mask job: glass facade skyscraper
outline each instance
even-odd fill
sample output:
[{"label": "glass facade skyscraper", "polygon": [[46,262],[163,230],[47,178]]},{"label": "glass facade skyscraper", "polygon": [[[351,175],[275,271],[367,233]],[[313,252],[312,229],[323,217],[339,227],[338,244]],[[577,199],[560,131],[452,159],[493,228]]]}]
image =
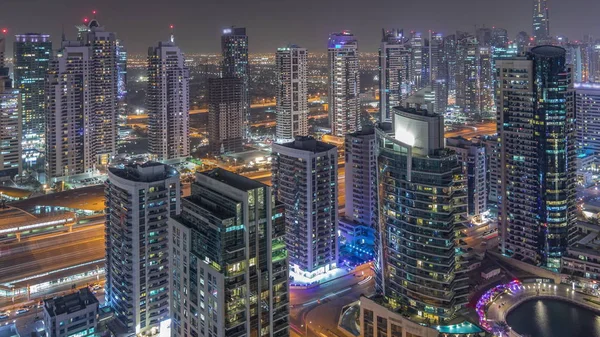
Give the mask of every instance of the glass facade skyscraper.
[{"label": "glass facade skyscraper", "polygon": [[394,108],[394,136],[380,129],[376,130],[378,153],[379,212],[380,218],[376,241],[376,274],[378,290],[384,295],[390,305],[418,315],[433,322],[442,323],[453,316],[455,311],[467,302],[468,286],[462,263],[455,251],[455,233],[467,219],[467,204],[466,181],[461,164],[455,152],[444,147],[444,125],[442,116],[422,110]]},{"label": "glass facade skyscraper", "polygon": [[550,36],[549,17],[549,13],[548,9],[547,0],[533,0],[533,35],[536,44],[549,43]]},{"label": "glass facade skyscraper", "polygon": [[182,213],[169,219],[171,308],[172,336],[197,336],[228,337],[237,336],[278,337],[289,336],[288,283],[288,262],[284,239],[285,225],[282,206],[276,203],[269,186],[222,169],[218,168],[210,171],[197,173],[191,196],[182,199]]},{"label": "glass facade skyscraper", "polygon": [[496,74],[499,85],[497,96],[498,113],[497,123],[501,165],[501,191],[499,199],[499,226],[502,253],[520,260],[555,270],[560,269],[560,260],[569,243],[569,236],[576,220],[576,200],[575,195],[576,173],[576,141],[573,84],[571,69],[566,64],[565,49],[553,46],[540,46],[534,48],[524,56],[497,61]]},{"label": "glass facade skyscraper", "polygon": [[16,39],[14,43],[14,64],[15,88],[19,89],[21,95],[22,117],[22,144],[26,163],[34,163],[42,152],[43,153],[45,146],[45,117],[46,113],[45,108],[45,78],[46,74],[49,69],[49,63],[52,56],[52,43],[49,35],[33,33],[16,35]]},{"label": "glass facade skyscraper", "polygon": [[223,61],[222,62],[222,78],[238,78],[242,80],[243,88],[242,92],[243,112],[243,116],[244,138],[249,138],[250,129],[249,125],[250,113],[249,79],[248,64],[248,37],[246,34],[246,28],[236,27],[232,27],[223,30],[223,34],[221,37],[221,44]]}]

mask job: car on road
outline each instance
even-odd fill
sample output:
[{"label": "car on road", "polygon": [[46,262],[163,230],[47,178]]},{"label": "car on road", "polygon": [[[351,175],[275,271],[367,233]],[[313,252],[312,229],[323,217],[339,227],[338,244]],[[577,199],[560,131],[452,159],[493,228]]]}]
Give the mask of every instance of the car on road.
[{"label": "car on road", "polygon": [[16,310],[16,315],[24,314],[25,313],[29,312],[30,309],[26,307],[23,307]]},{"label": "car on road", "polygon": [[9,318],[10,316],[10,312],[8,311],[4,312],[0,312],[0,320]]}]

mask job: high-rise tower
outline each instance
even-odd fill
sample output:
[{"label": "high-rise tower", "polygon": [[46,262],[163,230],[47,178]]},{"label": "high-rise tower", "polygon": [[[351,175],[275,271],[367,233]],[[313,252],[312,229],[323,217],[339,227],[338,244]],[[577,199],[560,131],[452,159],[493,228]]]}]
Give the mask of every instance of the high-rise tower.
[{"label": "high-rise tower", "polygon": [[461,164],[456,154],[444,146],[444,124],[442,116],[427,111],[407,108],[394,108],[394,136],[380,129],[376,130],[378,150],[379,220],[376,241],[376,276],[378,289],[388,300],[408,311],[440,323],[451,318],[460,306],[467,303],[468,289],[467,278],[455,251],[455,232],[466,221],[467,209],[466,183]]},{"label": "high-rise tower", "polygon": [[48,74],[45,81],[46,103],[46,125],[45,129],[46,143],[46,178],[49,183],[59,180],[63,180],[70,176],[91,172],[95,166],[93,147],[93,103],[91,99],[91,70],[93,66],[92,49],[77,42],[63,41],[63,45],[50,63]]},{"label": "high-rise tower", "polygon": [[274,202],[271,187],[219,168],[211,171],[197,173],[190,197],[182,199],[182,213],[169,220],[170,264],[169,268],[171,293],[172,336],[212,336],[216,337],[245,336],[278,337],[289,336],[288,327],[288,262],[284,239],[285,227],[282,207]]},{"label": "high-rise tower", "polygon": [[244,113],[244,85],[242,79],[233,77],[234,78],[211,78],[208,82],[208,94],[209,98],[208,119],[209,144],[212,154],[218,154],[240,152],[243,148],[244,131],[243,127]]},{"label": "high-rise tower", "polygon": [[20,91],[18,89],[6,88],[5,84],[9,79],[0,76],[0,133],[1,137],[0,146],[0,181],[12,179],[17,175],[22,173],[22,144],[21,140],[22,120]]},{"label": "high-rise tower", "polygon": [[291,271],[307,278],[312,278],[337,267],[338,254],[337,233],[338,228],[337,167],[338,160],[336,147],[316,140],[311,137],[297,137],[294,142],[273,145],[272,179],[276,200],[285,205],[286,240]]},{"label": "high-rise tower", "polygon": [[334,33],[330,35],[328,43],[329,77],[329,120],[331,127],[332,135],[340,137],[344,137],[348,133],[354,132],[361,129],[360,116],[360,102],[359,95],[360,91],[358,43],[353,34],[348,31],[344,31],[340,33]]},{"label": "high-rise tower", "polygon": [[307,77],[307,50],[294,45],[289,46],[278,49],[276,53],[277,91],[277,98],[276,113],[277,117],[276,130],[276,141],[282,143],[293,141],[296,136],[308,136],[308,100]]},{"label": "high-rise tower", "polygon": [[23,149],[26,162],[33,162],[44,151],[45,145],[45,75],[49,69],[49,63],[52,56],[52,43],[48,34],[27,33],[16,35],[13,49],[14,53],[14,66],[15,88],[20,89],[23,119],[22,136]]},{"label": "high-rise tower", "polygon": [[162,161],[178,159],[184,159],[190,155],[189,130],[189,71],[184,63],[184,58],[180,49],[171,42],[159,42],[158,46],[149,48],[148,55],[148,86],[146,94],[147,107],[149,119],[148,128],[149,151],[157,160]]},{"label": "high-rise tower", "polygon": [[502,183],[499,200],[499,230],[501,238],[501,250],[503,254],[554,270],[560,269],[560,260],[569,242],[569,235],[577,219],[575,190],[576,178],[576,140],[573,87],[571,69],[566,65],[564,48],[552,46],[540,46],[534,48],[523,57],[499,60],[496,68],[499,85],[497,97],[498,114],[497,121]]},{"label": "high-rise tower", "polygon": [[380,122],[391,121],[392,115],[392,108],[401,105],[402,100],[409,96],[413,92],[411,73],[412,66],[410,46],[408,44],[408,39],[405,38],[402,30],[395,30],[385,31],[384,29],[379,52],[379,83],[380,87],[379,94]]},{"label": "high-rise tower", "polygon": [[550,34],[549,17],[549,12],[547,2],[547,0],[533,0],[533,36],[536,44],[550,43],[549,39],[551,38]]},{"label": "high-rise tower", "polygon": [[246,28],[236,27],[232,27],[223,30],[223,34],[221,37],[221,44],[223,61],[221,74],[223,78],[238,78],[242,80],[243,88],[242,92],[243,110],[243,116],[244,138],[249,138],[250,132],[249,119],[250,121],[250,107],[249,84],[248,57],[248,37],[246,34]]},{"label": "high-rise tower", "polygon": [[170,300],[169,277],[171,269],[169,262],[169,237],[167,220],[181,212],[181,192],[179,174],[173,167],[155,162],[148,162],[141,165],[131,165],[109,168],[108,179],[105,183],[106,207],[106,265],[105,304],[112,309],[116,319],[124,328],[128,334],[147,334],[151,331],[155,332],[169,321],[169,304]]},{"label": "high-rise tower", "polygon": [[106,31],[95,19],[90,21],[87,32],[81,32],[81,44],[90,48],[92,62],[90,66],[90,96],[92,107],[92,125],[93,139],[92,147],[94,158],[98,164],[106,165],[112,155],[116,154],[118,90],[117,43],[116,34]]}]

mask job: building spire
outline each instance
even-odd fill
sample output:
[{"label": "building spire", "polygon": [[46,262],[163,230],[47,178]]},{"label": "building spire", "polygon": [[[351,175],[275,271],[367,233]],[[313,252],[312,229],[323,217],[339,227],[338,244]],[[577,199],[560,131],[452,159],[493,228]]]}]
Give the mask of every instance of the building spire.
[{"label": "building spire", "polygon": [[174,43],[174,26],[172,23],[170,26],[170,42],[173,43]]}]

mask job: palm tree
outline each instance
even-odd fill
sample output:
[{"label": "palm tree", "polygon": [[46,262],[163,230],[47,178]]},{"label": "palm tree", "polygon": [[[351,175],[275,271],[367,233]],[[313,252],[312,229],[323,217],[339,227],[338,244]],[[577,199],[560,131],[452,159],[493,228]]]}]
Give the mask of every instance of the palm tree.
[{"label": "palm tree", "polygon": [[495,336],[501,337],[505,337],[509,336],[509,333],[511,329],[509,325],[504,321],[496,321],[493,326],[492,328],[492,332],[493,332]]}]

